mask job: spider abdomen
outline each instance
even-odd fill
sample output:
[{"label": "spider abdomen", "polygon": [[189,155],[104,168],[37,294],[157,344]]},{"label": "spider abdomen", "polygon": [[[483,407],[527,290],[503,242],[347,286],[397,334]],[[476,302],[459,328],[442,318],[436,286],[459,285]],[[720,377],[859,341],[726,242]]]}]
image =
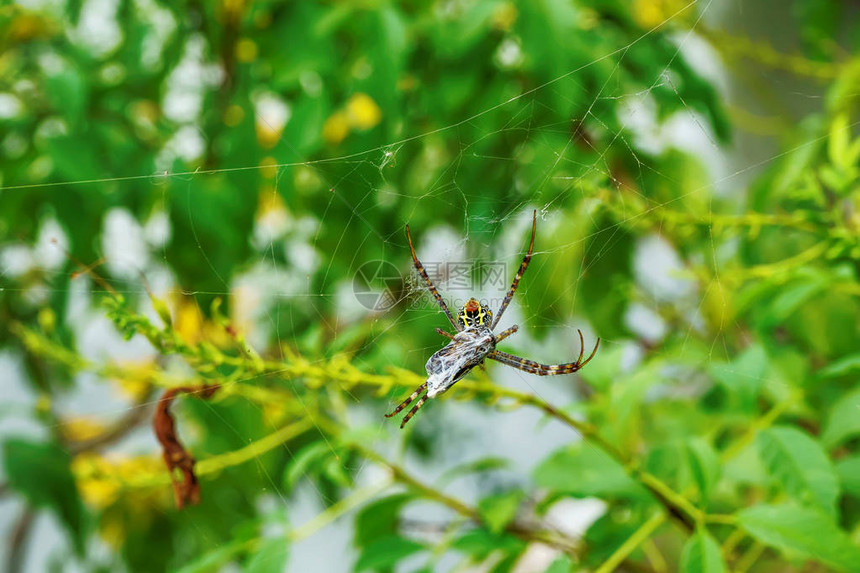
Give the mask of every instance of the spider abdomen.
[{"label": "spider abdomen", "polygon": [[487,326],[477,326],[458,332],[450,343],[431,356],[425,366],[428,375],[427,382],[427,396],[432,398],[446,391],[475,367],[483,362],[486,357],[495,349],[495,337]]}]

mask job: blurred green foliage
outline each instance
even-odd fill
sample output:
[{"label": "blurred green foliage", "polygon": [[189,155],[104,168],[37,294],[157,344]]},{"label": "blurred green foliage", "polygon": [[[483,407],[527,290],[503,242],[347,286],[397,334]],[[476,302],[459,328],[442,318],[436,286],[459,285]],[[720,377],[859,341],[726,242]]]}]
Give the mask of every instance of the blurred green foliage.
[{"label": "blurred green foliage", "polygon": [[[8,568],[19,569],[32,511],[51,510],[68,533],[69,549],[49,557],[58,571],[75,559],[81,570],[214,571],[232,562],[246,572],[282,571],[290,563],[289,548],[345,514],[353,517],[355,559],[332,570],[436,570],[452,562],[500,572],[524,566],[535,543],[555,550],[545,571],[685,571],[860,570],[860,320],[860,140],[856,132],[860,55],[840,38],[851,10],[835,2],[794,1],[791,27],[800,49],[783,50],[711,28],[703,6],[675,1],[588,0],[405,2],[90,1],[0,6],[0,243],[3,265],[0,341],[24,366],[40,436],[3,436],[3,494],[20,500],[19,536],[9,539]],[[504,342],[520,355],[540,346],[570,354],[573,328],[585,320],[604,341],[567,404],[493,384],[498,365],[458,383],[450,397],[474,401],[501,425],[511,409],[535,409],[570,429],[570,441],[531,468],[476,453],[448,468],[438,450],[463,436],[439,418],[453,403],[428,405],[403,432],[379,421],[384,410],[422,382],[423,362],[441,343],[433,328],[444,325],[435,307],[409,308],[412,292],[386,313],[353,312],[351,282],[363,263],[382,260],[411,269],[402,227],[409,222],[419,251],[441,225],[467,238],[467,258],[514,261],[508,235],[523,243],[531,209],[541,210],[535,259],[516,297],[524,310],[520,337]],[[725,101],[713,83],[689,63],[683,48],[696,33],[741,77],[776,69],[786,77],[824,81],[819,107],[798,122],[774,108],[769,122]],[[155,439],[151,450],[107,455],[128,430],[144,426],[163,387],[221,382],[212,401],[183,397],[175,408],[181,435],[197,460],[203,502],[177,512]],[[732,134],[778,123],[769,134],[780,144],[751,185],[716,194],[708,164],[659,130],[680,116],[716,148],[731,145]],[[130,403],[112,419],[85,419],[63,406],[86,374],[126,392]],[[598,497],[606,509],[580,538],[555,528],[547,515],[560,501]],[[126,339],[146,339],[152,354],[130,361],[117,340],[99,355],[84,328],[106,317]],[[656,244],[678,255],[665,293],[643,278],[643,245]],[[295,497],[310,483],[325,509],[309,523],[292,522]],[[141,237],[143,258],[117,267],[111,249],[123,233]],[[445,507],[443,523],[415,523],[403,514],[422,502]],[[489,486],[478,500],[462,499],[457,480],[478,476]],[[650,337],[628,317],[642,307],[665,332]],[[248,283],[263,291],[257,316],[242,305]],[[382,466],[386,478],[368,486],[361,469]],[[68,246],[45,239],[50,221],[56,221]],[[440,467],[438,479],[415,472],[417,460]],[[106,231],[115,213],[130,213],[124,229]],[[726,181],[760,167],[746,163]],[[82,290],[95,316],[80,311]],[[166,273],[170,288],[149,287]]]}]

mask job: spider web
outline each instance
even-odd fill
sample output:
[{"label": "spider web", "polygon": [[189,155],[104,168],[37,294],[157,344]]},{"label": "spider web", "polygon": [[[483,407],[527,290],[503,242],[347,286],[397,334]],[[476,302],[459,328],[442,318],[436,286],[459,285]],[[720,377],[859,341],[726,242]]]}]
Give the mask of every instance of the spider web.
[{"label": "spider web", "polygon": [[[629,228],[648,215],[661,213],[689,196],[704,195],[709,203],[778,155],[732,165],[705,118],[682,98],[670,69],[676,57],[702,64],[703,43],[695,34],[698,23],[709,14],[711,2],[692,1],[635,40],[522,93],[500,99],[477,114],[361,152],[311,161],[282,139],[272,151],[276,161],[270,194],[272,208],[258,214],[252,241],[256,251],[254,264],[236,277],[221,276],[212,258],[218,255],[197,241],[198,252],[219,288],[180,284],[166,261],[171,225],[161,213],[142,223],[121,207],[106,214],[102,250],[107,269],[144,302],[147,287],[159,298],[211,296],[232,297],[233,316],[246,332],[249,345],[263,352],[292,343],[280,332],[311,319],[336,332],[363,320],[371,325],[364,346],[380,347],[389,364],[422,371],[423,362],[447,341],[417,345],[405,355],[385,351],[386,339],[417,323],[449,327],[412,269],[402,225],[410,222],[418,258],[438,272],[430,273],[452,312],[469,296],[488,300],[495,311],[526,249],[533,209],[539,213],[533,260],[497,331],[517,323],[521,329],[501,347],[518,355],[546,363],[568,362],[577,357],[577,328],[584,332],[586,344],[602,338],[596,362],[604,355],[619,356],[623,371],[635,368],[648,348],[657,348],[672,328],[664,317],[670,308],[690,340],[704,334],[700,309],[711,290],[721,290],[720,271],[727,247],[722,238],[711,233],[710,259],[715,273],[703,283],[690,278],[690,262],[657,231],[635,236],[632,303],[619,319],[636,338],[610,337],[594,328],[582,310],[582,284],[595,269],[627,247]],[[411,422],[436,449],[430,461],[408,452],[404,466],[431,482],[455,466],[480,457],[510,457],[519,471],[502,472],[491,480],[479,477],[458,480],[456,496],[470,503],[501,483],[524,484],[524,475],[549,453],[572,440],[571,429],[525,408],[504,413],[476,403],[431,401]],[[142,360],[154,356],[140,337],[122,343],[101,310],[89,303],[89,291],[99,289],[84,277],[71,283],[67,321],[74,323],[80,349],[92,360]],[[639,42],[693,10],[698,11],[687,31],[677,34],[676,48],[649,87],[632,91],[617,80],[628,53]],[[291,548],[290,571],[349,570],[355,558],[348,518],[329,525],[325,536],[313,536]],[[654,179],[680,185],[676,175],[656,168],[652,156],[680,145],[698,154],[710,178],[680,196],[663,199],[647,190]],[[289,510],[292,525],[301,525],[335,501],[306,479],[289,499],[279,492],[278,481],[260,462],[256,466],[273,493],[262,496],[265,515]],[[575,376],[539,378],[497,364],[488,371],[494,382],[534,394],[553,404],[570,404],[582,389]],[[190,206],[195,182],[221,174],[261,169],[257,164],[233,168],[140,174],[73,183],[124,186],[144,178],[167,194],[186,195]],[[75,397],[59,407],[68,415],[118,418],[135,408],[105,393],[103,381],[92,375],[79,375]],[[543,123],[546,93],[564,102],[577,90],[593,93],[579,82],[585,69],[606,64],[612,69],[573,128],[568,118]],[[476,169],[505,172],[513,161],[526,166],[537,156],[554,158],[541,172],[522,169],[504,198],[486,199],[494,190],[461,183]],[[433,152],[436,141],[457,152],[430,159],[441,166],[422,183],[420,196],[409,196],[392,183],[398,170],[411,165],[405,158]],[[320,213],[284,208],[279,193],[285,178],[312,179],[328,191],[327,205]],[[389,429],[388,440],[379,446],[393,456],[403,439],[393,420],[383,420],[378,401],[351,394],[350,413],[356,422]],[[444,272],[457,262],[473,272],[482,265],[501,263],[503,283],[459,285],[457,276]],[[602,511],[602,504],[587,500],[575,508],[584,520],[570,522],[561,510],[548,516],[561,530],[579,532]],[[403,200],[412,205],[412,216],[384,231],[369,221],[390,202]],[[68,245],[61,228],[45,228],[34,252],[48,268],[65,258],[52,253],[49,240]],[[655,115],[653,91],[667,87],[677,96],[679,111],[662,120]],[[431,523],[443,521],[448,512],[423,504],[408,508],[405,519]],[[530,143],[506,158],[492,155],[493,144],[520,133]],[[122,442],[123,451],[156,450],[148,427]],[[385,476],[370,464],[351,468],[359,487],[376,484]],[[621,209],[613,223],[604,224],[600,188],[613,195]],[[320,250],[322,229],[343,224],[332,252]],[[442,205],[456,210],[463,221],[434,220],[425,213]],[[609,124],[600,110],[608,101],[618,104],[620,129]],[[718,333],[709,342],[713,359],[730,359]],[[232,421],[220,417],[221,430],[245,442],[250,440]],[[356,277],[365,283],[386,283],[386,289],[356,293]],[[475,137],[470,130],[490,116],[499,122]],[[597,156],[585,165],[572,151],[581,146]],[[405,391],[398,389],[388,396],[387,412],[400,402]],[[186,218],[196,239],[200,222],[191,207]],[[613,164],[620,149],[626,150],[626,174]],[[37,185],[4,188],[3,193],[26,193]],[[194,444],[194,428],[182,428],[185,443]],[[16,274],[7,251],[3,274]],[[346,270],[337,266],[344,253],[353,253]],[[358,295],[378,296],[375,310]],[[358,355],[357,367],[376,367]],[[368,259],[365,252],[378,250],[384,255]],[[19,429],[42,431],[27,421]],[[33,292],[36,302],[49,293]],[[558,288],[556,274],[568,280]],[[157,322],[154,309],[142,307]],[[345,208],[348,221],[337,219]],[[438,567],[454,565],[443,558]]]}]

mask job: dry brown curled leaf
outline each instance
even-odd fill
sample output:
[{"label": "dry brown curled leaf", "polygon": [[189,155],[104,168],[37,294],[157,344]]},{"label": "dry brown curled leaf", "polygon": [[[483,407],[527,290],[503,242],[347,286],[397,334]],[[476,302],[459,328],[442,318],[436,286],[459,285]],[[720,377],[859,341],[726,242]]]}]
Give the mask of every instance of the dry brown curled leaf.
[{"label": "dry brown curled leaf", "polygon": [[[178,394],[188,394],[201,399],[209,399],[220,386],[220,384],[210,385],[177,387],[168,389],[159,400],[153,420],[153,426],[156,437],[163,449],[163,458],[167,467],[173,487],[177,506],[180,510],[187,504],[197,504],[200,500],[200,490],[198,481],[194,471],[195,458],[182,446],[176,432],[175,421],[170,412],[170,406]],[[176,473],[177,468],[184,478],[180,482]]]}]

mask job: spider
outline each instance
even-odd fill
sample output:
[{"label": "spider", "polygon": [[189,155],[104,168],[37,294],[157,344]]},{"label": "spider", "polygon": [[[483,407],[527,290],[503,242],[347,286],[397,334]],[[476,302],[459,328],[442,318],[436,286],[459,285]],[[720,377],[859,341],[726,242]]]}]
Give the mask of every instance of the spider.
[{"label": "spider", "polygon": [[401,430],[429,398],[433,398],[445,392],[478,365],[483,365],[485,359],[489,358],[520,370],[541,376],[558,375],[576,372],[586,365],[595,355],[600,342],[599,338],[588,358],[583,361],[584,341],[582,333],[578,330],[581,346],[580,355],[575,362],[549,365],[522,358],[496,349],[496,344],[518,331],[518,326],[514,325],[496,335],[493,331],[510,302],[532,257],[536,227],[536,209],[533,214],[533,224],[529,248],[512,283],[495,316],[489,308],[472,297],[459,310],[455,320],[415,253],[408,225],[406,227],[406,233],[415,268],[423,279],[436,302],[457,332],[452,334],[437,327],[437,333],[452,341],[430,357],[425,366],[428,376],[427,380],[394,410],[384,417],[391,417],[399,413],[426,389],[425,393],[404,417],[400,426]]}]

